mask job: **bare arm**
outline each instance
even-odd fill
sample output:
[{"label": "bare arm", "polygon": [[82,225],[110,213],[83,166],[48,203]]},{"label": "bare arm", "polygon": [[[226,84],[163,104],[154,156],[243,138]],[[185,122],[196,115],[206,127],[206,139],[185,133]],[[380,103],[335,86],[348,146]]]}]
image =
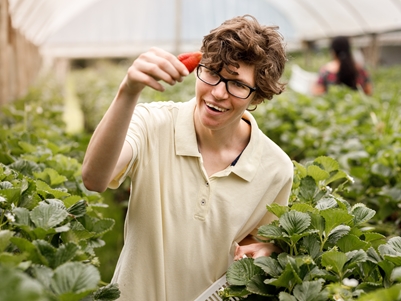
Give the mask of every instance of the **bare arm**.
[{"label": "bare arm", "polygon": [[182,81],[182,77],[188,75],[187,69],[174,55],[157,48],[153,48],[149,51],[142,54],[133,62],[121,84],[116,96],[94,132],[88,146],[84,159],[82,167],[82,176],[84,184],[88,190],[101,192],[105,190],[110,182],[132,158],[132,151],[125,139],[132,115],[139,98],[140,94],[146,85],[156,90],[160,91],[164,90],[163,86],[157,81],[161,80],[172,85],[178,82]]},{"label": "bare arm", "polygon": [[312,94],[316,96],[318,96],[323,95],[326,91],[324,85],[322,85],[316,82],[312,87]]}]

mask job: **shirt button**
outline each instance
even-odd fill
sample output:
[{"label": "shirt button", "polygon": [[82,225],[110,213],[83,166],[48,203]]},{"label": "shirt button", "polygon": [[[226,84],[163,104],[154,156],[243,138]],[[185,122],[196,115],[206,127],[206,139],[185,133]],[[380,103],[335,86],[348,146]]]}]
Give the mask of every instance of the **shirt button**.
[{"label": "shirt button", "polygon": [[208,187],[209,186],[209,182],[206,182],[206,186]]},{"label": "shirt button", "polygon": [[204,199],[201,200],[201,205],[204,206],[206,205],[206,200]]}]

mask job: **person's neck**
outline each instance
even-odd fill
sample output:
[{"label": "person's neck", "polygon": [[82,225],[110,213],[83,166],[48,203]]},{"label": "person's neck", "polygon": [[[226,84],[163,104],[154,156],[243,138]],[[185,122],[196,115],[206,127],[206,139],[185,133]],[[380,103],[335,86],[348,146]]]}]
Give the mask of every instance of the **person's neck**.
[{"label": "person's neck", "polygon": [[223,129],[219,130],[212,130],[205,127],[199,122],[195,122],[195,126],[198,145],[199,152],[202,152],[202,149],[206,149],[210,151],[217,152],[224,151],[230,149],[235,149],[241,152],[245,148],[249,141],[250,137],[250,125],[241,119],[236,126],[227,127]]}]

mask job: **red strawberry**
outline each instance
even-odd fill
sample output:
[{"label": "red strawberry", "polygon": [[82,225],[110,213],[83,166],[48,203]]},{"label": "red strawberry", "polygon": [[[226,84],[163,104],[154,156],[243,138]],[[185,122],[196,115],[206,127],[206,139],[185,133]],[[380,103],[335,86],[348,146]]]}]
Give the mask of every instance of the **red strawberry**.
[{"label": "red strawberry", "polygon": [[197,67],[200,62],[202,57],[202,53],[198,51],[194,52],[184,53],[178,55],[178,59],[184,64],[190,73]]}]

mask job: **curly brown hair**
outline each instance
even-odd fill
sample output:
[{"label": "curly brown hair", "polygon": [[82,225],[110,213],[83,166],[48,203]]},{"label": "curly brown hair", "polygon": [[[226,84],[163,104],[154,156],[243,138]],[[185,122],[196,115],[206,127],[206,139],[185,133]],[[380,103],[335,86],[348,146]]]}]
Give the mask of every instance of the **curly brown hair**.
[{"label": "curly brown hair", "polygon": [[252,102],[255,105],[260,104],[265,99],[272,99],[274,95],[278,95],[284,90],[285,84],[280,82],[281,77],[287,60],[283,41],[283,37],[278,31],[278,27],[261,25],[254,16],[248,15],[236,17],[226,21],[216,28],[210,31],[210,33],[204,37],[201,49],[202,55],[202,63],[206,65],[213,70],[220,72],[224,67],[230,74],[237,75],[229,66],[239,68],[238,61],[255,67],[256,94]]}]

